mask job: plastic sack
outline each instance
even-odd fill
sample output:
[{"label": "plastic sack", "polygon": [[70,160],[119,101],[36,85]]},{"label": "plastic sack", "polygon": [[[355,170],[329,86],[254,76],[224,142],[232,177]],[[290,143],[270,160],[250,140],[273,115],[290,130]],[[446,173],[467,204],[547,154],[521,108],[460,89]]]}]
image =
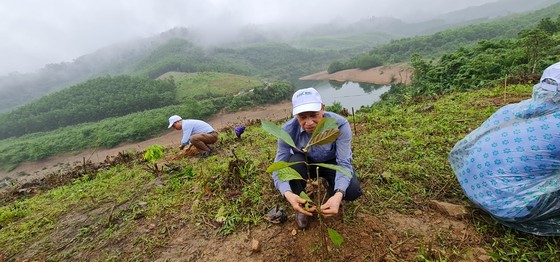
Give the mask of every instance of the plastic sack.
[{"label": "plastic sack", "polygon": [[447,157],[464,192],[473,203],[490,214],[499,222],[507,226],[526,232],[538,235],[560,235],[560,106],[560,92],[544,90],[538,83],[533,89],[532,98],[502,107],[491,116],[479,127],[457,143]]}]

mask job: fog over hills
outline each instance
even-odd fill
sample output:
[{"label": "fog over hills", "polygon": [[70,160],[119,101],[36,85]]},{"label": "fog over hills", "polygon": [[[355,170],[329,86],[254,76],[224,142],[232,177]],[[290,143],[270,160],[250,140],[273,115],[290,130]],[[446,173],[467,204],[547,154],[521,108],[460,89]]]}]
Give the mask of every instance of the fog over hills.
[{"label": "fog over hills", "polygon": [[[123,23],[109,19],[99,19],[100,6],[86,10],[92,12],[98,9],[98,14],[93,13],[82,19],[77,17],[81,11],[72,9],[89,7],[87,0],[79,8],[74,4],[60,0],[70,9],[75,11],[71,18],[84,22],[79,32],[56,40],[56,34],[49,37],[49,41],[33,41],[33,35],[22,38],[23,31],[19,32],[16,25],[8,31],[0,25],[4,35],[12,35],[0,44],[0,51],[4,59],[0,64],[0,113],[59,89],[85,80],[92,77],[109,74],[127,74],[133,72],[137,62],[171,38],[180,38],[206,48],[236,48],[252,44],[267,42],[284,42],[300,48],[332,48],[319,37],[326,37],[346,40],[358,35],[352,46],[348,46],[349,52],[363,52],[376,45],[387,43],[392,39],[430,33],[449,28],[484,21],[518,12],[529,11],[560,1],[544,0],[527,1],[519,0],[501,0],[455,1],[451,3],[435,0],[428,1],[413,14],[409,6],[396,8],[385,1],[369,2],[354,0],[347,3],[353,12],[343,13],[345,6],[336,6],[318,1],[311,1],[293,10],[295,2],[287,1],[285,5],[270,5],[265,9],[251,1],[241,1],[233,9],[231,4],[216,2],[214,8],[223,8],[220,13],[205,6],[193,6],[189,12],[194,16],[194,10],[209,12],[204,18],[191,23],[187,26],[180,25],[175,13],[171,12],[158,25],[162,33],[138,34],[139,29],[134,29],[132,34],[122,30],[121,24],[133,23],[125,18],[128,14],[118,12],[109,14],[123,17]],[[119,30],[122,39],[68,59],[68,55],[80,50],[80,39],[104,31]],[[158,30],[155,25],[146,25],[146,21],[159,18],[146,10],[124,4],[135,16],[136,24],[130,26],[144,30]],[[18,56],[18,50],[28,50],[31,45],[41,54],[56,57],[58,52],[66,53],[67,62],[63,59],[39,67],[37,63],[44,60],[39,56]],[[37,17],[21,23],[28,28],[42,19],[54,19],[43,12]],[[73,26],[67,21],[59,20],[57,25],[60,33]],[[254,20],[241,19],[235,12],[252,14]],[[13,13],[4,13],[6,9],[0,9],[0,15],[4,14],[9,26]],[[32,64],[39,69],[17,74],[17,68],[33,68]],[[99,27],[88,27],[87,19],[94,19]],[[99,36],[98,45],[112,39]],[[273,7],[281,14],[290,14],[282,18],[272,11]],[[12,51],[7,47],[10,43],[20,45]],[[38,37],[50,31],[33,31]],[[306,14],[313,6],[317,12]],[[37,10],[28,8],[28,16]],[[382,10],[391,10],[392,12],[378,13]],[[359,11],[354,5],[363,7]],[[318,37],[309,42],[310,37]],[[184,8],[180,3],[173,3]],[[376,15],[367,16],[368,12]],[[93,45],[83,50],[92,49]],[[116,5],[123,4],[117,0]],[[57,51],[52,45],[56,43]],[[36,8],[42,5],[38,2]],[[71,47],[65,48],[68,43]]]},{"label": "fog over hills", "polygon": [[201,32],[201,42],[210,43],[221,43],[234,41],[238,35],[254,28],[260,28],[266,31],[288,33],[301,30],[317,24],[351,22],[370,17],[392,17],[405,20],[411,17],[432,17],[449,12],[498,0],[420,0],[416,1],[402,0],[350,0],[346,1],[318,0],[301,1],[291,0],[278,1],[272,0],[243,0],[235,1],[225,0],[205,1],[183,0],[171,0],[164,3],[154,0],[140,0],[132,2],[125,0],[84,0],[80,1],[64,0],[43,1],[39,0],[22,0],[20,1],[3,1],[0,5],[0,15],[2,19],[0,30],[3,39],[0,43],[0,76],[14,72],[27,73],[53,63],[68,62],[82,55],[90,53],[105,46],[134,39],[153,36],[176,27],[187,27],[193,32]]}]

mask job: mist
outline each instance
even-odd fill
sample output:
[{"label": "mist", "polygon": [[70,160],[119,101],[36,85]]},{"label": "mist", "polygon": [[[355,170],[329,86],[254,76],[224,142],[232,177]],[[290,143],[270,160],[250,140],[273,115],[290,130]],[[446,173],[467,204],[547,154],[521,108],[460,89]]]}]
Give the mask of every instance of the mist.
[{"label": "mist", "polygon": [[69,62],[78,57],[112,44],[139,38],[149,37],[175,27],[186,27],[205,37],[200,40],[209,44],[223,41],[232,37],[245,28],[256,27],[265,31],[269,28],[297,29],[301,30],[313,25],[336,21],[349,23],[362,19],[374,17],[391,17],[407,21],[419,21],[433,17],[439,14],[492,2],[498,0],[419,0],[415,1],[397,0],[359,0],[337,1],[313,0],[304,1],[294,0],[273,1],[269,0],[245,0],[231,1],[221,0],[195,1],[171,0],[167,1],[145,0],[132,1],[124,0],[54,0],[50,1],[34,0],[20,0],[18,1],[3,1],[0,5],[0,34],[2,38],[0,45],[0,75],[32,72],[50,63]]}]

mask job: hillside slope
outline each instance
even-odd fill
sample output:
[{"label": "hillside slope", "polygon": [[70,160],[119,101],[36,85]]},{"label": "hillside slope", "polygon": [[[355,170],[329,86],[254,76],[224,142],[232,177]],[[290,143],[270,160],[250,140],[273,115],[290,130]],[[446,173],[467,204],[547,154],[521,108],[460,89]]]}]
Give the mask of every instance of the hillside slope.
[{"label": "hillside slope", "polygon": [[[3,195],[0,210],[0,243],[4,257],[9,260],[140,260],[268,261],[325,260],[320,239],[320,229],[316,220],[307,231],[296,230],[293,220],[277,225],[267,225],[262,216],[272,207],[286,204],[273,187],[270,176],[264,171],[273,161],[277,141],[257,125],[248,127],[241,140],[229,132],[223,132],[218,145],[218,155],[202,160],[196,158],[172,159],[177,149],[167,149],[166,159],[159,162],[164,171],[156,175],[140,157],[131,155],[113,159],[114,167],[87,174],[71,183],[50,190],[38,188],[36,193],[13,201],[14,195]],[[557,243],[558,238],[539,238],[514,231],[497,224],[488,216],[469,204],[446,161],[447,154],[457,141],[480,124],[499,107],[531,97],[531,86],[510,86],[454,94],[418,103],[393,106],[381,105],[350,118],[354,133],[354,164],[364,189],[364,195],[354,203],[344,203],[344,215],[325,221],[345,238],[341,247],[331,246],[328,261],[410,261],[414,260],[487,261],[492,258],[512,261],[527,260],[558,259]],[[460,205],[450,209],[433,199]]]},{"label": "hillside slope", "polygon": [[[194,119],[206,120],[222,111],[230,112],[263,105],[278,103],[291,97],[295,86],[285,81],[269,83],[253,78],[223,73],[169,73],[165,80],[150,80],[146,78],[137,78],[140,84],[150,82],[154,84],[147,84],[142,89],[129,81],[121,81],[117,79],[133,79],[127,76],[111,78],[120,84],[115,85],[109,77],[90,81],[93,85],[84,86],[62,90],[45,98],[63,97],[66,103],[33,103],[9,114],[0,115],[0,139],[0,155],[0,170],[10,171],[23,162],[42,160],[48,157],[95,148],[111,148],[125,142],[136,142],[155,137],[167,129],[165,124],[169,116],[177,114]],[[106,94],[95,97],[93,90],[100,85]],[[89,99],[73,99],[82,97],[75,89],[84,90]],[[19,137],[4,137],[10,131],[19,132]],[[49,131],[37,132],[36,127],[52,129]],[[159,85],[170,86],[165,90],[152,87]],[[161,96],[170,98],[167,100],[156,100]],[[108,117],[107,113],[120,116]],[[62,104],[62,108],[57,108],[57,104]],[[147,95],[142,98],[141,93]],[[130,101],[127,105],[124,100]]]}]

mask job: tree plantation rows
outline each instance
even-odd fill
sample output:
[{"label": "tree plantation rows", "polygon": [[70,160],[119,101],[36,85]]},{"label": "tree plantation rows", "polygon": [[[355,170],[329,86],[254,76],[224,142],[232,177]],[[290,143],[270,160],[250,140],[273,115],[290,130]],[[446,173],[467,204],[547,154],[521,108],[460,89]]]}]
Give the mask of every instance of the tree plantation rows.
[{"label": "tree plantation rows", "polygon": [[113,77],[103,77],[87,81],[64,90],[46,96],[34,102],[21,107],[9,113],[0,115],[0,139],[32,133],[53,130],[62,127],[88,122],[93,122],[111,117],[123,116],[132,113],[175,104],[178,102],[173,98],[177,88],[173,83],[126,76],[117,76]]},{"label": "tree plantation rows", "polygon": [[[3,132],[9,127],[14,127],[12,131],[17,132],[19,137],[13,137],[0,140],[0,169],[10,170],[22,162],[42,159],[62,153],[98,147],[110,148],[124,142],[132,142],[141,141],[155,136],[166,129],[167,117],[174,114],[179,114],[197,119],[205,119],[215,114],[222,109],[233,111],[261,104],[275,103],[289,98],[296,87],[285,81],[265,84],[241,95],[208,95],[204,98],[198,97],[183,98],[180,102],[175,100],[176,85],[172,81],[120,76],[94,79],[82,84],[60,91],[21,108],[11,113],[0,116],[15,121],[17,125],[1,125]],[[50,127],[52,131],[38,131],[23,133],[38,125],[45,125]],[[103,95],[97,96],[89,88],[98,88]],[[57,99],[65,99],[58,104]],[[121,89],[111,92],[112,88]],[[99,118],[93,122],[94,116]]]}]

